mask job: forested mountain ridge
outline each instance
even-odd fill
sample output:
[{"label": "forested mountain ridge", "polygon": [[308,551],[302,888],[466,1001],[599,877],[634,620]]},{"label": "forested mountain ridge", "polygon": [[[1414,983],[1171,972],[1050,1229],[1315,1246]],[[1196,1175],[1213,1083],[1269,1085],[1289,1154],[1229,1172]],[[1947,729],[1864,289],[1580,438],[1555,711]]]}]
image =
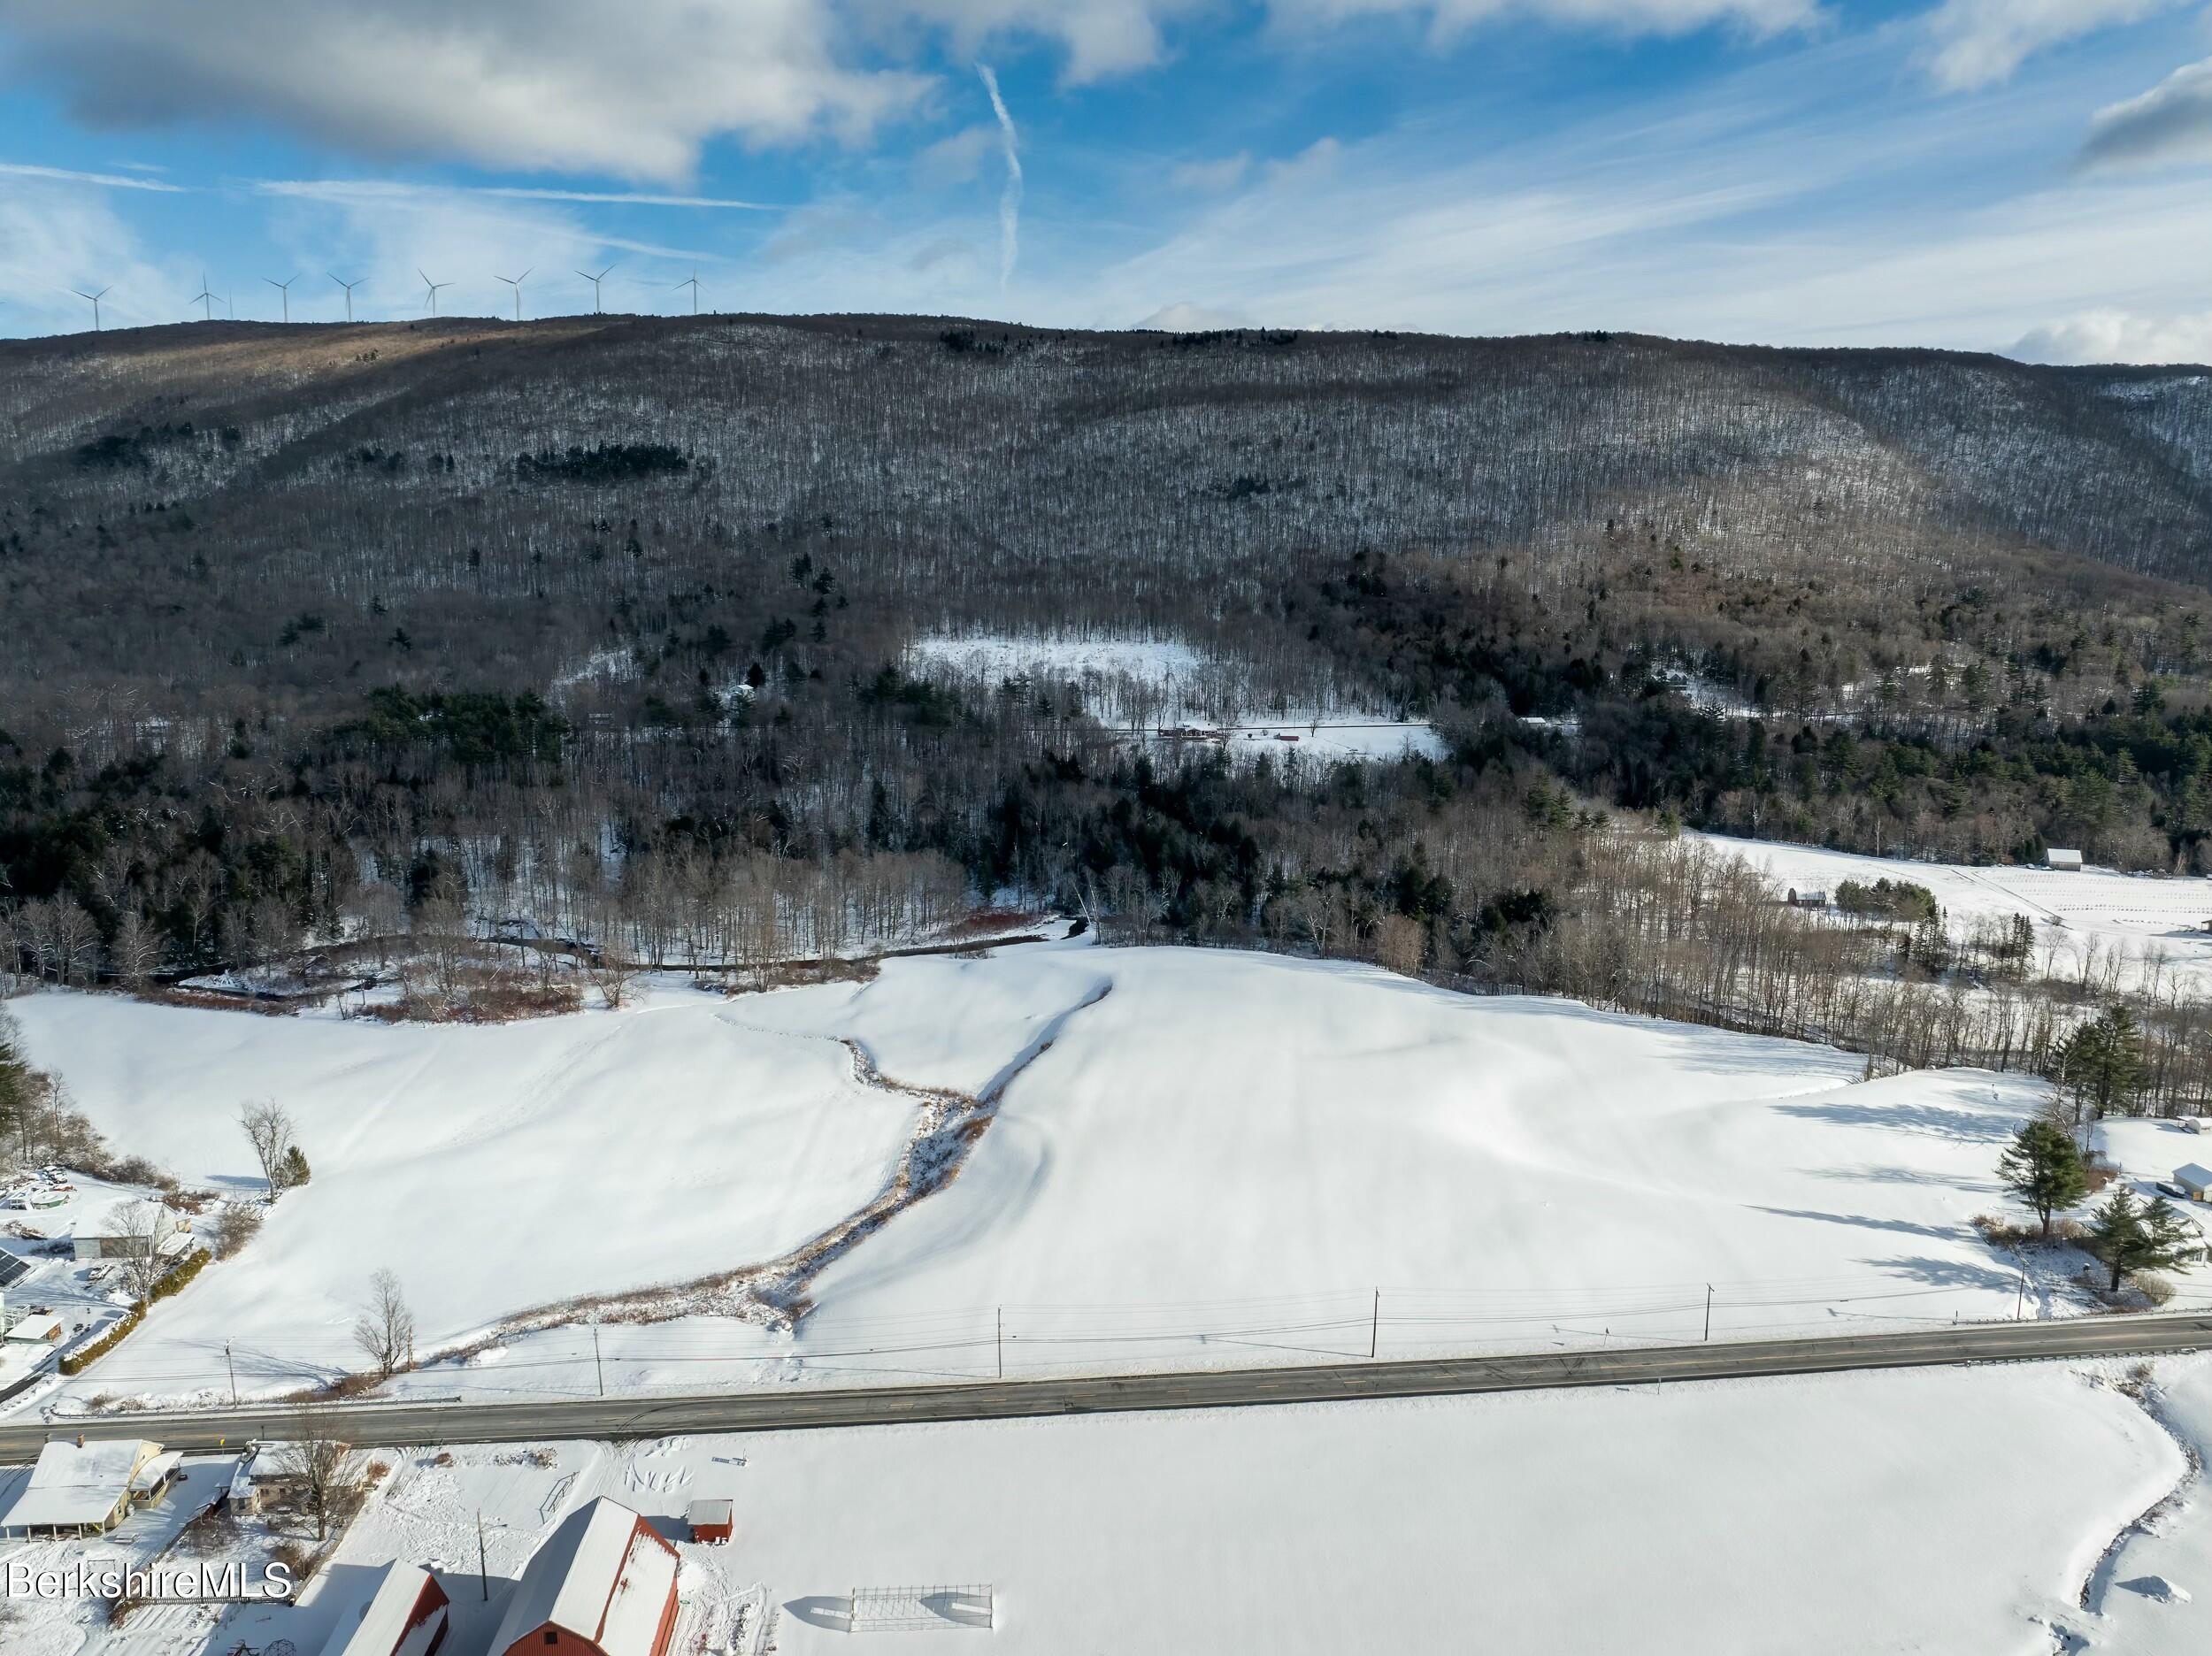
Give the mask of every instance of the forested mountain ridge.
[{"label": "forested mountain ridge", "polygon": [[[57,903],[75,911],[76,961],[235,961],[429,902],[576,927],[607,902],[667,939],[677,893],[814,880],[809,947],[852,914],[857,868],[939,914],[957,886],[1111,900],[1161,927],[1365,943],[1391,915],[1419,927],[1423,957],[1455,968],[1546,929],[1589,871],[1577,847],[1605,809],[1870,848],[2010,858],[2059,837],[2131,867],[2197,862],[2211,836],[2212,381],[2195,371],[2061,370],[1937,352],[1756,350],[1605,334],[1490,341],[1376,334],[1056,333],[933,318],[703,317],[277,327],[217,323],[0,345],[0,905],[36,904],[49,972]],[[1447,756],[1403,763],[1232,767],[1210,749],[1151,751],[1107,740],[1073,686],[949,681],[908,653],[917,636],[944,632],[1167,639],[1237,669],[1253,706],[1358,705],[1433,723]]]},{"label": "forested mountain ridge", "polygon": [[[1621,336],[1477,341],[1382,335],[1051,334],[939,320],[697,318],[296,327],[209,325],[0,345],[0,570],[39,678],[158,676],[198,684],[211,633],[259,686],[328,689],[363,671],[457,670],[490,642],[539,679],[603,637],[608,607],[715,586],[811,551],[882,603],[860,618],[891,643],[905,627],[1011,622],[1210,630],[1355,553],[1526,554],[1535,582],[1563,590],[1637,540],[1733,572],[1915,585],[1978,564],[2001,579],[2024,548],[2193,582],[2212,579],[2212,381],[2193,372],[2053,369],[1939,353],[1747,350]],[[323,623],[307,648],[277,640],[302,614]],[[403,629],[412,661],[380,647]]]}]

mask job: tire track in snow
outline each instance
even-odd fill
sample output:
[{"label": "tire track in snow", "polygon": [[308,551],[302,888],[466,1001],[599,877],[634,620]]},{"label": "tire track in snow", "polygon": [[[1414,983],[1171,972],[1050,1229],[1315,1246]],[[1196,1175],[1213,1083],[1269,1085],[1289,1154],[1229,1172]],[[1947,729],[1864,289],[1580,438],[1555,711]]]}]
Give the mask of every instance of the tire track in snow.
[{"label": "tire track in snow", "polygon": [[[990,1125],[1009,1087],[1059,1039],[1069,1022],[1110,994],[1111,980],[1100,980],[1076,1002],[1062,1009],[977,1092],[919,1085],[885,1076],[864,1044],[849,1036],[798,1034],[797,1039],[833,1040],[847,1051],[856,1085],[917,1100],[917,1118],[886,1182],[870,1200],[781,1256],[675,1284],[580,1298],[527,1310],[504,1319],[482,1340],[425,1359],[425,1364],[467,1358],[515,1337],[578,1322],[588,1314],[605,1322],[649,1323],[701,1315],[725,1315],[792,1333],[812,1310],[811,1288],[821,1272],[909,1208],[950,1185]],[[796,1032],[753,1024],[724,1015],[731,1026],[790,1039]]]}]

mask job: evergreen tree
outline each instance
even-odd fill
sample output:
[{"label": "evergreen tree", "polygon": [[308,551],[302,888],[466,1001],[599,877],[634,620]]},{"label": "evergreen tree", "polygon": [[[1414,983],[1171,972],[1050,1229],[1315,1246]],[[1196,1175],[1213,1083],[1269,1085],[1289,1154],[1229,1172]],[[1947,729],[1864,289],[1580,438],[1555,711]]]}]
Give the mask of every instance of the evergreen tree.
[{"label": "evergreen tree", "polygon": [[307,1158],[297,1145],[293,1145],[287,1150],[281,1167],[281,1189],[288,1190],[308,1184],[311,1176]]},{"label": "evergreen tree", "polygon": [[2124,1185],[2097,1211],[2086,1244],[2088,1250],[2109,1269],[2109,1287],[2116,1292],[2126,1275],[2140,1271],[2163,1269],[2191,1262],[2205,1254],[2205,1247],[2194,1228],[2162,1197],[2145,1207]]},{"label": "evergreen tree", "polygon": [[2130,1008],[2116,1003],[2099,1018],[2079,1027],[2061,1049],[2062,1075],[2076,1096],[2076,1120],[2080,1122],[2085,1104],[2093,1121],[2120,1110],[2130,1114],[2147,1079],[2141,1029]]},{"label": "evergreen tree", "polygon": [[2043,1238],[2049,1238],[2055,1212],[2078,1205],[2088,1193],[2085,1168],[2070,1133],[2054,1123],[2039,1117],[2022,1125],[2013,1144],[2001,1154],[1998,1168],[2004,1184],[2039,1216]]}]

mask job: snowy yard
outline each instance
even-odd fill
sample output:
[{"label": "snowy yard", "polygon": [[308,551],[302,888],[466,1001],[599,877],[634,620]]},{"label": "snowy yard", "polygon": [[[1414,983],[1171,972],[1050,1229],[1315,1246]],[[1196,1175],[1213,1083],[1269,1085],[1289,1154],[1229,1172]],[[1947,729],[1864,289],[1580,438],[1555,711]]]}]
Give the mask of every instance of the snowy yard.
[{"label": "snowy yard", "polygon": [[[2034,1082],[1962,1070],[1859,1082],[1860,1061],[1833,1050],[1596,1012],[1569,1001],[1458,997],[1366,967],[1219,951],[1094,948],[1081,942],[887,962],[879,978],[724,1000],[668,979],[626,1008],[492,1028],[395,1026],[151,1007],[115,998],[46,993],[15,1003],[29,1040],[115,1143],[223,1191],[251,1185],[238,1100],[275,1095],[291,1107],[316,1172],[238,1258],[214,1266],[66,1393],[216,1397],[228,1389],[227,1345],[242,1391],[278,1392],[362,1364],[349,1333],[373,1269],[396,1270],[418,1313],[421,1349],[480,1347],[395,1383],[417,1396],[496,1396],[756,1383],[1033,1374],[1701,1338],[1901,1326],[2071,1309],[1978,1238],[1969,1220],[2001,1204],[1996,1154],[2039,1097]],[[1003,1097],[955,1179],[794,1283],[813,1306],[796,1334],[657,1297],[635,1319],[494,1334],[515,1313],[581,1295],[650,1289],[777,1258],[859,1208],[880,1191],[914,1131],[916,1098],[858,1078],[848,1040],[893,1080]]]},{"label": "snowy yard", "polygon": [[[329,1583],[297,1610],[236,1612],[220,1636],[258,1644],[279,1633],[311,1651],[367,1568],[396,1556],[436,1567],[457,1607],[451,1656],[477,1656],[528,1552],[568,1510],[605,1493],[671,1528],[692,1499],[733,1498],[737,1531],[728,1547],[684,1547],[677,1649],[757,1648],[765,1611],[780,1652],[845,1649],[844,1606],[855,1587],[984,1583],[995,1596],[995,1652],[1051,1653],[1128,1648],[1199,1653],[1488,1650],[1556,1653],[1912,1650],[2041,1656],[2062,1628],[2093,1649],[2180,1651],[2186,1607],[2115,1588],[2105,1616],[2080,1605],[2113,1538],[2190,1476],[2183,1453],[2101,1366],[2036,1365],[1413,1401],[552,1445],[554,1464],[538,1467],[511,1447],[411,1452],[347,1538]],[[2199,1530],[2169,1537],[2193,1554],[2159,1560],[2176,1584],[2211,1589]],[[492,1591],[485,1603],[475,1577],[475,1514],[488,1523]],[[2114,1564],[2130,1580],[2152,1568],[2132,1540]]]}]

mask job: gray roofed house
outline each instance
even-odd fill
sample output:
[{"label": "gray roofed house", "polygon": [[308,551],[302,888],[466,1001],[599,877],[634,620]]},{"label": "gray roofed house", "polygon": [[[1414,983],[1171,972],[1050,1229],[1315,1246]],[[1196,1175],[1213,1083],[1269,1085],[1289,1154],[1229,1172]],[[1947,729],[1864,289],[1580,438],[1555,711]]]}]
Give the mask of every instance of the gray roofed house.
[{"label": "gray roofed house", "polygon": [[132,1438],[89,1439],[46,1443],[29,1477],[7,1514],[0,1518],[0,1534],[101,1535],[127,1517],[134,1506],[158,1501],[173,1476],[181,1455],[151,1442]]}]

